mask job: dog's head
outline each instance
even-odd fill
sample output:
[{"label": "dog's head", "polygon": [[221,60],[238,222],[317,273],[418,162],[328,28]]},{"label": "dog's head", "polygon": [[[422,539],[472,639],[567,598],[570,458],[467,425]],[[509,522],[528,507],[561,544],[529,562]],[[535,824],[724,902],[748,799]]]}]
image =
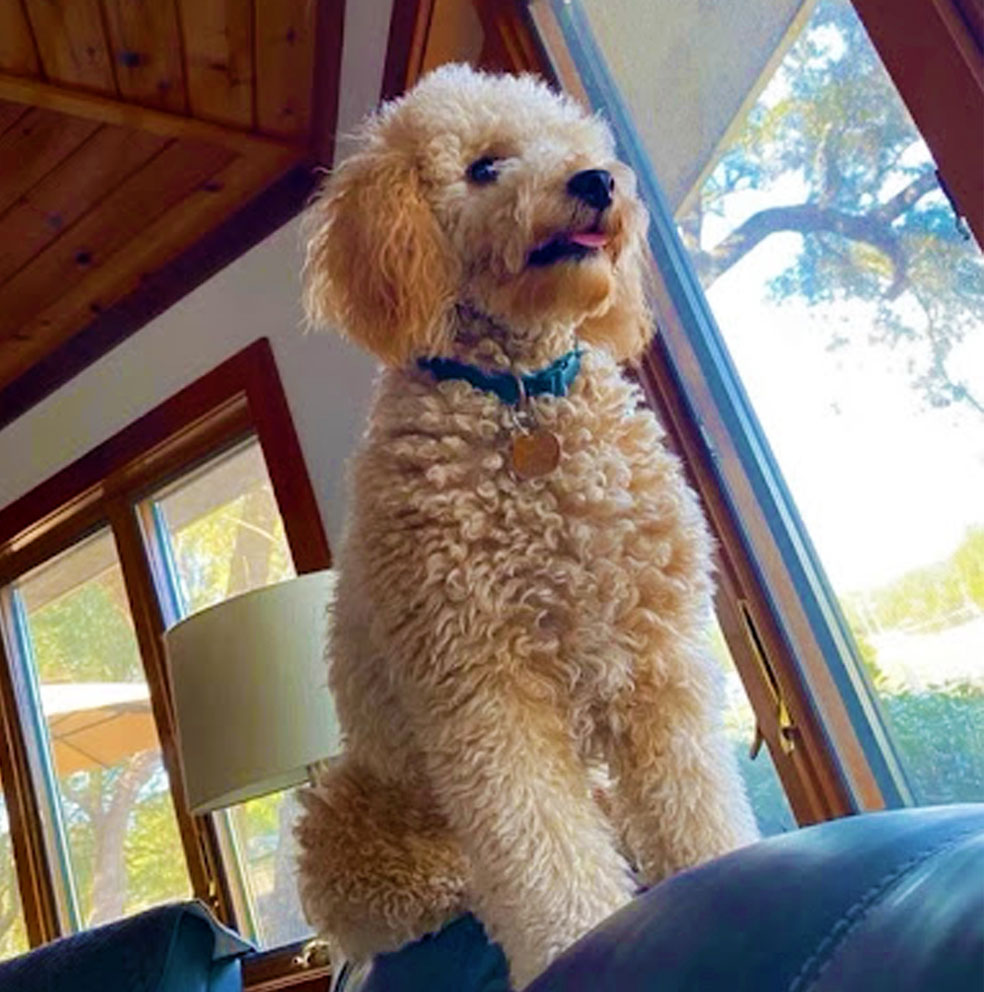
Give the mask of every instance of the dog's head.
[{"label": "dog's head", "polygon": [[649,337],[650,323],[642,287],[645,212],[635,195],[634,174],[614,158],[613,141],[606,125],[532,77],[492,76],[456,64],[436,70],[402,98],[383,106],[366,124],[360,150],[335,170],[312,208],[305,271],[305,300],[310,318],[337,325],[388,364],[399,365],[417,356],[447,353],[455,304],[463,304],[490,316],[497,324],[530,332],[566,325],[590,343],[607,345],[620,359],[637,355]]}]

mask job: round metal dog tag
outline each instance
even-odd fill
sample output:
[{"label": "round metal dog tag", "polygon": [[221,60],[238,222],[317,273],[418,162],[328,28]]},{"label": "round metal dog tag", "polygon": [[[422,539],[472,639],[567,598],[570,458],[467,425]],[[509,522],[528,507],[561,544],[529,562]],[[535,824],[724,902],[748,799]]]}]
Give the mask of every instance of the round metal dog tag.
[{"label": "round metal dog tag", "polygon": [[540,428],[528,433],[514,435],[512,442],[512,464],[517,475],[523,479],[530,479],[547,475],[555,469],[560,461],[561,449],[559,439],[551,432]]}]

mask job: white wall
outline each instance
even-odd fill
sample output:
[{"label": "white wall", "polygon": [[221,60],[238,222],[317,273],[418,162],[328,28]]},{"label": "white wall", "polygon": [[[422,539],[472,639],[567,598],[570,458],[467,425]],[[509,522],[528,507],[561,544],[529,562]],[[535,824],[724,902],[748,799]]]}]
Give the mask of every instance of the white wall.
[{"label": "white wall", "polygon": [[[300,237],[294,220],[261,243],[0,432],[0,507],[5,506],[257,338],[265,336],[270,339],[312,482],[318,496],[330,541],[336,544],[343,515],[344,462],[362,428],[373,371],[371,360],[332,334],[303,334],[299,304]],[[389,17],[390,0],[347,4],[339,128],[342,133],[352,128],[378,97]]]}]

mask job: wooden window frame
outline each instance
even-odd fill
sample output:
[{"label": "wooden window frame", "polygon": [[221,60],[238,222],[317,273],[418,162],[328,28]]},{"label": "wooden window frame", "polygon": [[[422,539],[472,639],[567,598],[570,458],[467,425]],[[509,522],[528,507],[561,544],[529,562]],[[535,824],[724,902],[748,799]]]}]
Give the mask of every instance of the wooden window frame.
[{"label": "wooden window frame", "polygon": [[[748,452],[739,450],[740,443],[763,441],[755,423],[735,424],[745,399],[726,412],[721,405],[721,382],[735,377],[726,354],[699,354],[694,341],[719,340],[713,318],[673,229],[673,220],[657,187],[648,189],[644,151],[634,147],[643,193],[654,208],[652,301],[660,333],[638,367],[640,381],[683,458],[719,544],[717,616],[795,815],[800,824],[910,802],[911,798],[869,686],[862,677],[854,642],[822,573],[805,533],[785,486],[761,498],[773,466],[766,445],[753,455],[762,461],[762,478],[750,477]],[[872,40],[937,159],[948,189],[981,242],[981,143],[971,139],[984,128],[984,74],[981,69],[980,42],[954,14],[952,0],[852,0]],[[615,117],[625,113],[613,91],[586,77],[570,46],[570,5],[549,0],[512,3],[515,21],[525,20],[538,37],[546,57],[539,70],[590,108],[602,104]],[[790,552],[777,534],[776,519],[806,545]],[[923,43],[912,39],[931,38],[935,50],[928,70],[915,54]],[[620,140],[633,139],[630,120],[614,121]],[[941,88],[926,85],[925,72],[931,69]],[[805,563],[801,573],[789,569],[793,558]],[[944,80],[946,66],[957,67]]]},{"label": "wooden window frame", "polygon": [[[297,574],[331,567],[331,552],[268,338],[259,339],[0,511],[0,588],[102,527],[109,527],[114,534],[174,805],[194,896],[205,900],[222,922],[235,927],[233,904],[211,817],[190,815],[185,805],[163,641],[165,621],[154,581],[155,564],[139,518],[139,504],[153,491],[251,436],[260,444]],[[31,774],[28,744],[21,727],[8,651],[0,638],[0,775],[8,810],[20,892],[29,942],[34,947],[63,935],[45,842],[40,807]],[[250,955],[243,964],[246,988],[255,989],[324,985],[327,969],[305,969],[298,963],[299,944]]]}]

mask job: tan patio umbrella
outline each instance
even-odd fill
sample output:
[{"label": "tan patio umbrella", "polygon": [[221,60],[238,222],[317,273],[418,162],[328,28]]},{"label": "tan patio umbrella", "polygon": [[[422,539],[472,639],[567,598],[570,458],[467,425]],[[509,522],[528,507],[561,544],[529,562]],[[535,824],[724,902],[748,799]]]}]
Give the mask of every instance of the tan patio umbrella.
[{"label": "tan patio umbrella", "polygon": [[56,775],[60,778],[79,771],[116,765],[138,752],[158,749],[159,743],[150,704],[148,689],[145,683],[103,683],[79,682],[41,684],[40,689],[42,709],[49,728]]}]

